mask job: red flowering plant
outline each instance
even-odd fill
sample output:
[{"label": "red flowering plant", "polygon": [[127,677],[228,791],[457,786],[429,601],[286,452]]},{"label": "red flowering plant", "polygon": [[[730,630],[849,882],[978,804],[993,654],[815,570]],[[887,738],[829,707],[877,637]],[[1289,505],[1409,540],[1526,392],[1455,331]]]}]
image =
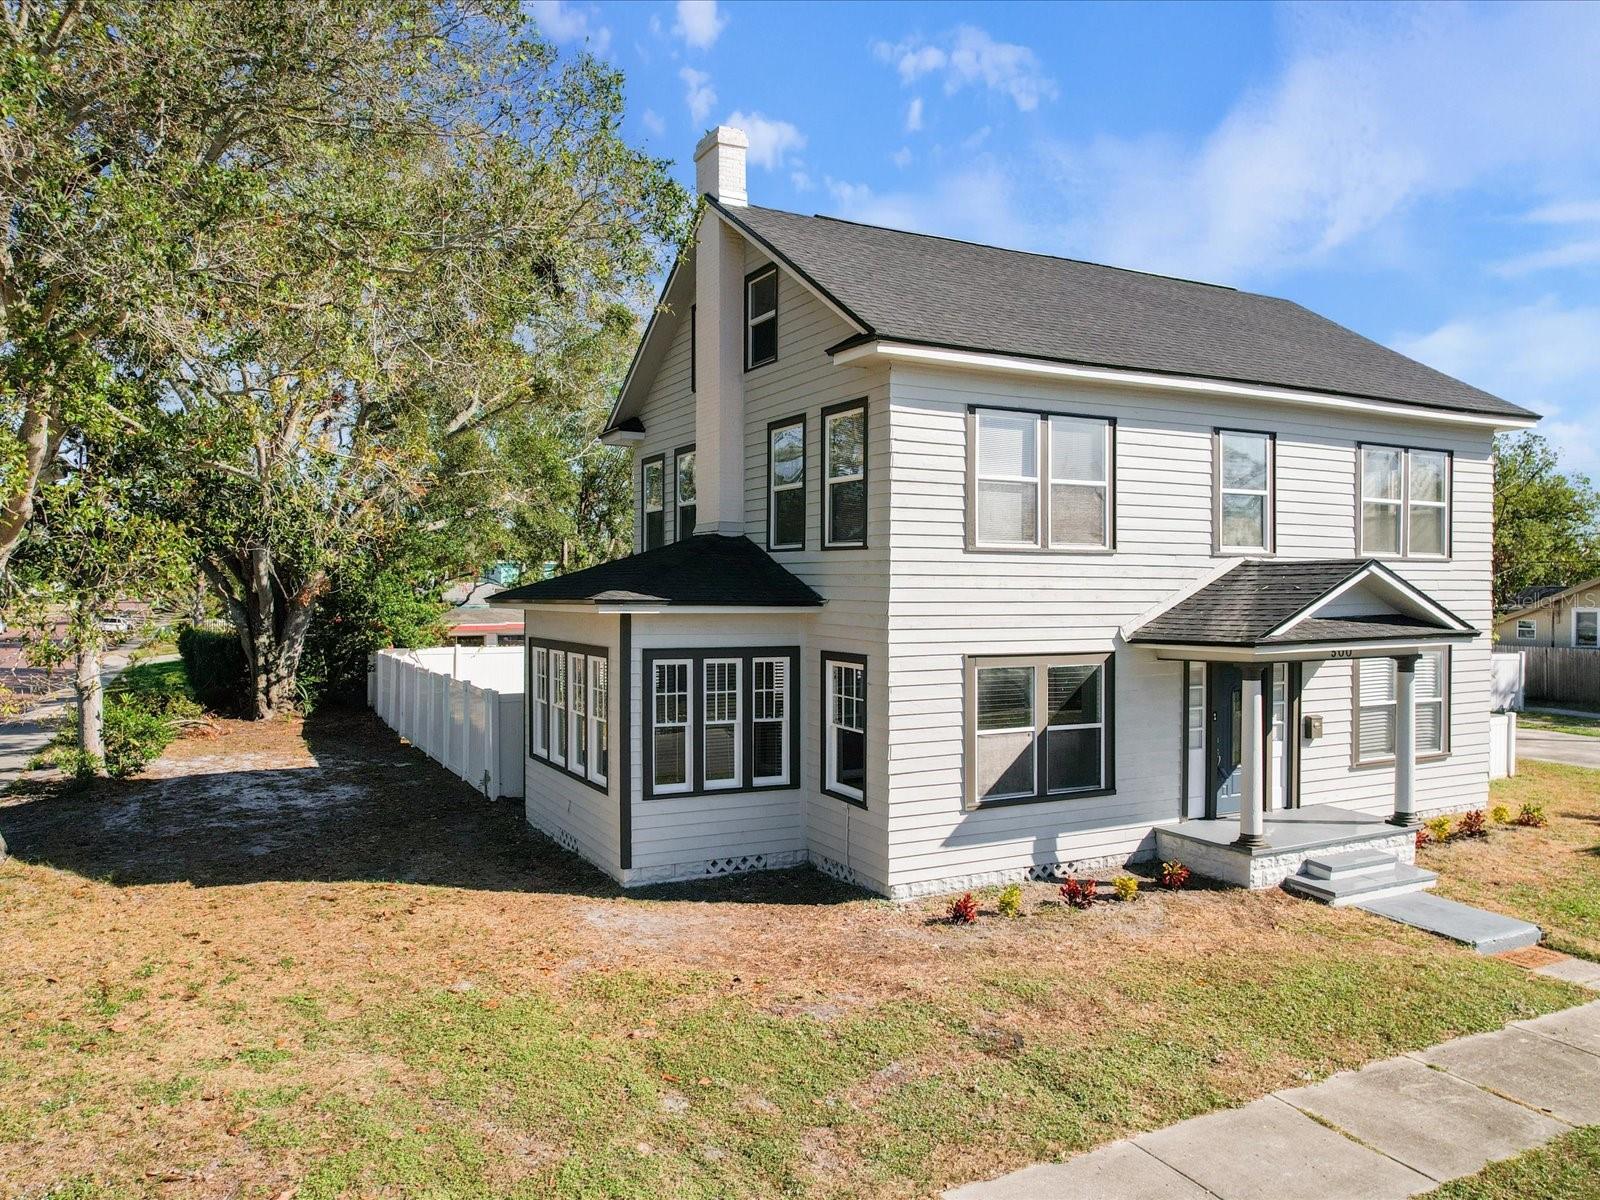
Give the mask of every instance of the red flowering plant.
[{"label": "red flowering plant", "polygon": [[1456,831],[1458,837],[1487,837],[1487,816],[1483,810],[1474,810],[1463,814]]},{"label": "red flowering plant", "polygon": [[1160,883],[1170,890],[1179,890],[1187,885],[1191,877],[1191,870],[1179,861],[1174,860],[1161,863]]},{"label": "red flowering plant", "polygon": [[1088,909],[1097,901],[1097,885],[1094,880],[1079,880],[1071,876],[1060,886],[1060,895],[1066,903],[1077,909]]},{"label": "red flowering plant", "polygon": [[976,901],[972,893],[968,892],[951,902],[948,911],[948,919],[951,924],[972,924],[976,922],[978,915],[978,909]]}]

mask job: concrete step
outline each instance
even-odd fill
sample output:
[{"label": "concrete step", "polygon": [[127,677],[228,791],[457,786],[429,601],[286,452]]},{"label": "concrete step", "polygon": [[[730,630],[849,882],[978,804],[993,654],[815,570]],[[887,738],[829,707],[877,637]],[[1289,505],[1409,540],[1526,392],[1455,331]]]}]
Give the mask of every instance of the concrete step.
[{"label": "concrete step", "polygon": [[1388,865],[1371,865],[1354,872],[1347,871],[1331,877],[1311,874],[1303,870],[1285,879],[1282,887],[1291,892],[1335,907],[1418,892],[1433,886],[1437,878],[1435,873],[1400,862],[1390,856],[1385,856]]},{"label": "concrete step", "polygon": [[1357,900],[1355,907],[1465,944],[1484,954],[1493,954],[1537,944],[1542,936],[1540,928],[1524,921],[1469,906],[1437,896],[1420,893]]},{"label": "concrete step", "polygon": [[1398,862],[1392,854],[1371,850],[1357,850],[1348,852],[1324,854],[1308,858],[1300,865],[1299,873],[1316,879],[1333,880],[1364,874],[1380,873],[1393,867]]}]

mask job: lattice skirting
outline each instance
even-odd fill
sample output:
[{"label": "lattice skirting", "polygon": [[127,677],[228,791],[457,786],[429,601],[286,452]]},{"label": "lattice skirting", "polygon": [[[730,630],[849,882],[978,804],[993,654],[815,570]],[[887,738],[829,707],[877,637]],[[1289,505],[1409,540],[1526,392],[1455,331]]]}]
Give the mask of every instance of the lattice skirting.
[{"label": "lattice skirting", "polygon": [[804,864],[808,858],[803,850],[735,856],[632,869],[624,873],[623,886],[639,886],[658,883],[675,882],[763,870],[785,869]]},{"label": "lattice skirting", "polygon": [[854,868],[813,851],[809,857],[810,864],[819,872],[842,882],[873,891],[881,890],[863,877]]}]

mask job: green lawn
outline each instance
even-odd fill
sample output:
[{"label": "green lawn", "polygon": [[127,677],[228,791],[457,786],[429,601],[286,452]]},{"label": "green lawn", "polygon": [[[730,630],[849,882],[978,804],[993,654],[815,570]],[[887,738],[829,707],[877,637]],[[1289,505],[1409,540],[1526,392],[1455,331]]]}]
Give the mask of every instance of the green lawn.
[{"label": "green lawn", "polygon": [[1600,713],[1593,717],[1583,717],[1533,711],[1527,711],[1518,715],[1519,727],[1537,730],[1573,734],[1583,736],[1600,737]]},{"label": "green lawn", "polygon": [[1475,1175],[1454,1181],[1426,1194],[1423,1200],[1600,1200],[1600,1126],[1590,1126],[1575,1130],[1539,1148],[1505,1161],[1491,1165]]}]

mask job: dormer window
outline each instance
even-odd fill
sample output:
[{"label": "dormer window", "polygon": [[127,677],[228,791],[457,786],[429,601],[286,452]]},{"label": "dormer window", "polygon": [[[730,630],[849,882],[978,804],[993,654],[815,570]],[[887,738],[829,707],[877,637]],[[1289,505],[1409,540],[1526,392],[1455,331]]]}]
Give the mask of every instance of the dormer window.
[{"label": "dormer window", "polygon": [[770,265],[750,274],[746,280],[746,370],[775,361],[777,354],[777,336],[778,280],[776,267]]}]

